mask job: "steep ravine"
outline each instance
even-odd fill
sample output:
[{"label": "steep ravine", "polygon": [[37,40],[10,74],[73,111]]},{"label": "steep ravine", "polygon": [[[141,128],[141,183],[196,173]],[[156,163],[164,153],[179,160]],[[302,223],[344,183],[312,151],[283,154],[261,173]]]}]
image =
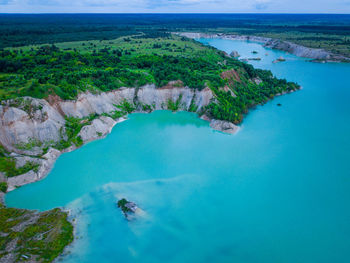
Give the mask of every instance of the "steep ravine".
[{"label": "steep ravine", "polygon": [[[36,164],[37,168],[20,175],[7,177],[8,192],[20,186],[40,180],[48,174],[61,153],[73,150],[77,147],[73,144],[67,148],[59,150],[52,147],[56,143],[67,139],[66,124],[66,117],[73,117],[81,119],[94,116],[88,125],[84,125],[77,136],[85,143],[97,139],[102,138],[108,134],[116,123],[123,121],[124,117],[113,118],[113,113],[121,111],[117,106],[126,103],[133,106],[132,112],[149,112],[164,109],[194,111],[200,115],[204,113],[203,108],[215,99],[211,90],[207,88],[200,91],[186,87],[177,87],[174,83],[162,88],[157,88],[153,85],[148,85],[138,88],[123,88],[110,92],[94,94],[88,92],[80,94],[76,100],[65,101],[56,96],[50,97],[46,100],[27,97],[19,101],[8,101],[0,107],[0,142],[9,153],[9,157],[14,158],[16,162],[16,166],[20,167],[28,163]],[[238,127],[228,122],[208,119],[204,114],[203,118],[210,121],[213,128],[228,133],[235,133]]]}]

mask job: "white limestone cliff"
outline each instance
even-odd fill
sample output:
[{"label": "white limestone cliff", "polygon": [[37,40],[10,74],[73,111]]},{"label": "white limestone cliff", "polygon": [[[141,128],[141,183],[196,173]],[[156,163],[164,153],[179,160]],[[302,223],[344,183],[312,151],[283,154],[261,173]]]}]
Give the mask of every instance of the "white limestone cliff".
[{"label": "white limestone cliff", "polygon": [[[65,101],[57,97],[50,97],[46,100],[27,97],[16,100],[2,102],[0,106],[0,144],[6,148],[16,160],[17,166],[23,166],[26,162],[30,162],[39,164],[37,171],[32,170],[25,174],[7,178],[8,192],[20,186],[43,179],[50,171],[56,159],[64,152],[73,150],[77,147],[72,146],[62,151],[49,147],[56,143],[67,138],[65,131],[65,117],[73,117],[82,118],[95,114],[99,115],[88,125],[83,126],[78,135],[84,143],[104,137],[110,132],[115,124],[126,119],[122,118],[114,120],[110,117],[101,114],[110,114],[120,109],[116,106],[126,101],[134,105],[136,112],[143,112],[142,105],[149,105],[151,110],[167,109],[168,101],[179,101],[179,110],[189,110],[194,105],[197,113],[202,112],[203,108],[215,99],[212,91],[208,88],[199,91],[191,88],[171,85],[161,88],[157,88],[153,85],[147,85],[139,88],[122,88],[114,91],[95,94],[88,92],[79,94],[77,99]],[[207,118],[212,128],[229,133],[234,133],[238,127],[229,122],[212,120]],[[45,144],[49,148],[46,154],[42,155]],[[35,146],[28,148],[22,147],[30,142]]]}]

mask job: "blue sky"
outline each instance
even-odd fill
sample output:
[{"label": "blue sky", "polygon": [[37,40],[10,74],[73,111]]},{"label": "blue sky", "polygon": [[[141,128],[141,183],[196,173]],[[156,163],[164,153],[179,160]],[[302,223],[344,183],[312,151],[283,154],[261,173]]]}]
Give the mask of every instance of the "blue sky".
[{"label": "blue sky", "polygon": [[0,13],[80,13],[140,13],[216,13],[256,13],[333,13],[350,13],[350,0],[0,0]]}]

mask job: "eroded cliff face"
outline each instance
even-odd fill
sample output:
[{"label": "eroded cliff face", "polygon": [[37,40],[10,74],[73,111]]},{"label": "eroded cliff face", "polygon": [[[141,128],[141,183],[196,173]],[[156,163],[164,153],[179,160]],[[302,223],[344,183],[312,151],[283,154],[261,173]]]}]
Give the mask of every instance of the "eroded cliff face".
[{"label": "eroded cliff face", "polygon": [[[156,88],[154,85],[148,85],[138,89],[132,88],[124,88],[109,92],[96,94],[88,93],[90,92],[80,94],[76,100],[64,101],[58,97],[49,99],[49,102],[45,100],[26,97],[21,104],[15,105],[16,103],[9,101],[0,106],[0,143],[10,151],[25,154],[33,153],[33,149],[29,151],[20,146],[31,141],[39,141],[43,143],[56,142],[65,137],[65,116],[81,118],[94,114],[100,115],[104,113],[110,113],[119,109],[115,107],[125,101],[129,102],[136,107],[136,112],[143,112],[141,105],[149,105],[152,110],[167,109],[169,100],[173,102],[179,100],[179,110],[188,110],[192,103],[195,104],[198,112],[213,99],[213,95],[210,89],[206,88],[200,91],[184,87]],[[91,130],[95,130],[99,133],[103,133],[115,125],[115,120],[106,116],[102,116],[97,119],[90,126],[85,126],[81,133],[83,140],[86,141],[91,137]]]},{"label": "eroded cliff face", "polygon": [[[136,88],[122,88],[114,91],[96,94],[88,93],[90,92],[80,94],[76,100],[72,101],[67,101],[57,100],[53,102],[53,107],[66,116],[70,116],[80,118],[88,116],[92,114],[96,114],[100,115],[104,113],[108,113],[116,110],[115,105],[119,105],[123,100],[133,103],[134,97],[136,93]],[[148,85],[144,88],[149,88],[153,85]]]},{"label": "eroded cliff face", "polygon": [[200,91],[186,87],[168,87],[156,89],[154,86],[149,86],[140,88],[137,92],[137,101],[143,104],[150,105],[152,106],[154,110],[167,109],[169,100],[174,102],[179,100],[179,110],[183,110],[188,111],[192,103],[193,104],[196,105],[197,111],[195,112],[199,112],[204,106],[208,105],[213,97],[212,91],[208,87]]},{"label": "eroded cliff face", "polygon": [[350,58],[341,55],[337,55],[323,49],[310,48],[303,46],[290,42],[277,39],[255,36],[238,35],[230,34],[213,34],[197,33],[186,32],[182,33],[176,33],[182,36],[195,39],[202,38],[217,38],[233,40],[252,41],[262,43],[266,47],[274,49],[282,50],[300,57],[310,58],[315,60],[319,60],[329,62],[347,61],[350,62]]},{"label": "eroded cliff face", "polygon": [[[138,88],[123,88],[110,92],[95,94],[89,92],[80,94],[76,100],[64,101],[57,97],[51,97],[46,100],[27,97],[16,100],[3,102],[0,108],[0,143],[11,153],[10,157],[16,161],[16,165],[20,167],[29,162],[38,165],[37,169],[7,179],[8,192],[20,186],[39,180],[49,173],[55,161],[62,152],[72,151],[77,147],[73,145],[60,151],[51,147],[56,143],[67,139],[66,124],[66,117],[82,118],[94,115],[94,119],[89,124],[82,127],[78,135],[84,143],[97,139],[102,138],[108,134],[116,123],[123,121],[124,117],[112,118],[113,113],[120,111],[119,105],[126,102],[133,106],[134,112],[150,112],[154,110],[169,109],[169,101],[177,105],[176,110],[194,111],[201,115],[205,106],[215,99],[211,90],[207,88],[200,91],[186,87],[177,87],[178,83],[171,83],[165,87],[157,88],[153,85],[148,85]],[[206,119],[216,125],[210,125],[216,129],[232,133],[236,130],[233,124],[228,125],[225,121],[218,123],[214,120]]]},{"label": "eroded cliff face", "polygon": [[21,143],[28,143],[31,139],[43,142],[50,141],[58,141],[60,138],[60,129],[64,126],[65,122],[64,116],[63,116],[53,107],[46,100],[29,98],[29,97],[16,102],[14,101],[9,101],[0,106],[0,143],[8,149],[9,151],[27,154],[37,154],[37,148],[29,152],[25,149],[19,150]]}]

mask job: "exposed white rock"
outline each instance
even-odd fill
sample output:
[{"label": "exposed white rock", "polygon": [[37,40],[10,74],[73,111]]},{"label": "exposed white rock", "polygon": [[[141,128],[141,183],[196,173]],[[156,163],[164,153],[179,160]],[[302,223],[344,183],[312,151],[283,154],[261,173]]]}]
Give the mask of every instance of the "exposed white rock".
[{"label": "exposed white rock", "polygon": [[209,122],[210,122],[210,126],[212,129],[220,131],[225,133],[232,134],[236,133],[239,129],[239,126],[227,121],[212,119],[205,114],[200,117],[200,118]]},{"label": "exposed white rock", "polygon": [[[33,106],[40,104],[41,108],[30,114],[18,108],[7,106],[0,106],[0,143],[10,150],[15,151],[16,145],[28,143],[30,140],[34,140],[43,142],[52,141],[58,141],[60,138],[60,130],[64,125],[65,121],[63,116],[50,105],[47,101],[38,99],[30,99]],[[27,153],[27,152],[23,150],[18,152]]]},{"label": "exposed white rock", "polygon": [[[148,85],[138,88],[125,88],[105,93],[93,94],[88,92],[80,94],[77,100],[64,101],[57,97],[53,97],[46,100],[30,98],[23,98],[32,106],[30,112],[24,111],[20,105],[13,107],[10,101],[0,106],[0,142],[5,148],[11,152],[11,156],[15,159],[18,167],[22,166],[28,161],[38,163],[39,167],[37,172],[31,171],[25,174],[8,178],[8,192],[20,186],[37,181],[45,177],[51,170],[56,160],[62,152],[68,152],[77,148],[72,146],[62,151],[52,148],[41,158],[36,158],[23,155],[23,154],[34,155],[40,155],[45,144],[56,143],[66,138],[65,131],[65,116],[72,116],[80,118],[95,114],[110,113],[116,111],[116,106],[125,100],[136,105],[144,104],[151,105],[152,110],[161,109],[167,109],[169,99],[174,102],[180,100],[179,110],[188,110],[193,103],[196,107],[198,112],[215,99],[211,90],[207,87],[200,91],[186,87],[177,87],[178,82],[162,88],[157,88],[153,85]],[[112,129],[115,124],[126,119],[122,118],[115,120],[106,116],[100,116],[92,121],[91,124],[84,126],[79,133],[84,143],[106,136]],[[238,128],[234,124],[212,120],[210,124],[213,128],[224,132],[233,133]],[[27,150],[18,149],[18,145],[22,145],[32,141],[33,140],[43,143],[41,147],[33,147]]]},{"label": "exposed white rock", "polygon": [[175,102],[181,97],[179,109],[184,110],[188,110],[192,102],[197,106],[197,112],[204,106],[208,105],[210,101],[214,96],[209,88],[206,88],[200,91],[188,88],[189,87],[182,87],[160,88],[157,89],[153,86],[149,86],[147,87],[143,87],[138,90],[137,97],[138,102],[145,104],[152,105],[155,110],[167,109],[167,105],[169,100]]},{"label": "exposed white rock", "polygon": [[39,179],[40,179],[46,176],[51,170],[56,160],[61,154],[61,153],[59,150],[52,148],[51,147],[45,155],[43,155],[43,160],[40,167],[39,166],[38,175]]},{"label": "exposed white rock", "polygon": [[236,51],[232,51],[230,54],[231,57],[236,58],[240,57],[240,54]]},{"label": "exposed white rock", "polygon": [[139,102],[145,104],[151,105],[155,110],[166,109],[169,100],[174,102],[182,96],[180,104],[180,109],[187,109],[191,102],[194,92],[194,91],[186,87],[159,88],[158,89],[154,86],[146,86],[148,87],[143,87],[138,90],[137,97]]},{"label": "exposed white rock", "polygon": [[214,96],[211,90],[207,87],[200,91],[195,90],[194,103],[197,107],[198,106],[197,112],[201,110],[203,107],[208,105],[214,98]]},{"label": "exposed white rock", "polygon": [[210,127],[216,130],[226,133],[232,134],[236,133],[239,129],[239,127],[230,122],[220,120],[216,120],[214,119],[210,121]]},{"label": "exposed white rock", "polygon": [[8,186],[8,191],[11,191],[20,186],[34,182],[38,180],[39,180],[38,175],[33,171],[28,171],[30,172],[17,176],[13,177],[9,177],[7,182]]},{"label": "exposed white rock", "polygon": [[[135,100],[144,104],[154,105],[156,109],[166,109],[168,100],[176,101],[181,96],[180,110],[188,110],[193,99],[199,110],[204,106],[208,104],[213,97],[211,90],[207,88],[200,91],[194,90],[187,87],[183,87],[161,88],[157,89],[154,85],[146,85],[138,90],[136,95],[136,88],[123,88],[110,92],[97,94],[85,93],[80,94],[77,100],[65,101],[58,99],[50,104],[45,100],[35,99],[31,98],[31,104],[35,106],[41,105],[41,108],[30,114],[18,108],[7,106],[0,106],[0,143],[5,146],[8,150],[24,154],[38,154],[41,152],[28,151],[19,149],[15,145],[26,144],[32,140],[43,142],[57,142],[61,140],[64,135],[65,115],[81,118],[94,114],[110,113],[116,110],[115,106],[126,100],[131,103]],[[86,135],[86,130],[91,128],[83,128]],[[102,132],[98,129],[97,132]]]},{"label": "exposed white rock", "polygon": [[258,85],[263,82],[262,81],[259,77],[255,77],[257,78],[253,78],[254,83]]},{"label": "exposed white rock", "polygon": [[13,190],[17,187],[23,186],[23,185],[35,182],[45,177],[51,170],[56,160],[60,155],[62,153],[58,150],[53,148],[50,148],[47,153],[43,155],[41,159],[37,158],[31,158],[29,157],[24,161],[34,161],[34,159],[35,159],[35,162],[40,164],[38,171],[39,172],[30,171],[27,173],[20,175],[12,177],[9,177],[7,182],[8,184],[8,191],[12,191]]},{"label": "exposed white rock", "polygon": [[4,125],[9,125],[19,121],[24,121],[27,117],[28,116],[26,112],[20,109],[12,107],[7,108],[7,109],[1,106],[0,106],[2,110],[0,112],[4,113],[3,114],[3,121]]},{"label": "exposed white rock", "polygon": [[115,110],[115,106],[121,103],[125,98],[128,102],[132,102],[135,94],[135,88],[121,88],[114,91],[103,93],[93,94],[89,92],[83,93],[79,95],[77,100],[71,101],[62,101],[56,105],[65,115],[70,116],[81,118],[97,113],[98,114],[107,113],[111,112]]},{"label": "exposed white rock", "polygon": [[203,114],[200,118],[200,119],[210,122],[211,121],[211,117],[210,119],[206,114]]},{"label": "exposed white rock", "polygon": [[21,155],[17,155],[14,157],[16,161],[16,168],[18,168],[24,166],[27,162],[31,162],[39,164],[41,164],[41,159],[39,158],[35,158],[27,156]]},{"label": "exposed white rock", "polygon": [[116,123],[118,123],[110,117],[102,116],[100,118],[94,119],[90,125],[84,126],[81,130],[78,135],[81,136],[81,137],[84,142],[85,143],[90,141],[95,140],[108,134]]}]

